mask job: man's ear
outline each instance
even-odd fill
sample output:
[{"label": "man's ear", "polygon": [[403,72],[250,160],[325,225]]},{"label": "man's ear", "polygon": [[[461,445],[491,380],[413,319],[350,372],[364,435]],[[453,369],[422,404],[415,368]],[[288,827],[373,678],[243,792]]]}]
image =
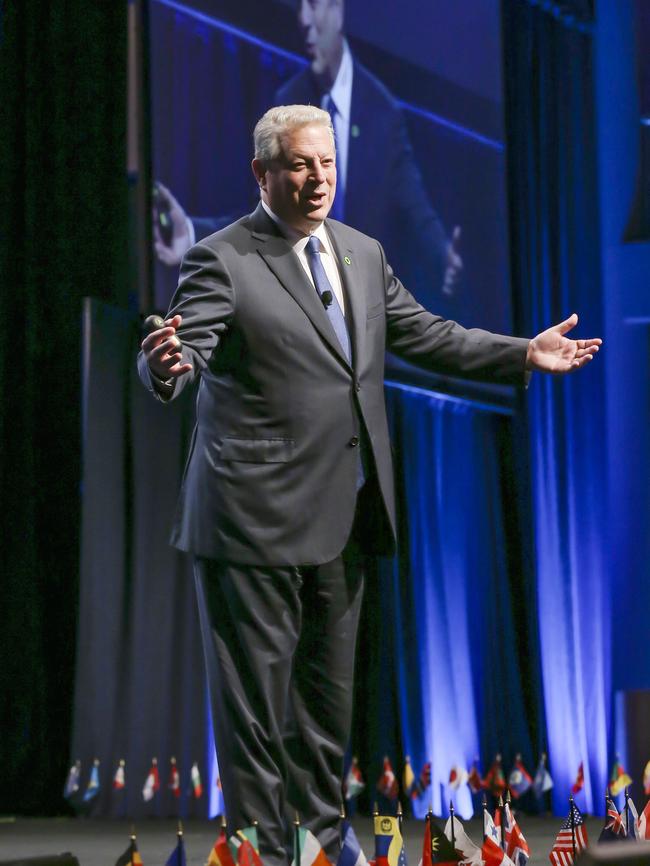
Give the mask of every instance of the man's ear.
[{"label": "man's ear", "polygon": [[256,181],[261,190],[266,190],[266,171],[264,163],[259,158],[253,158],[251,165]]}]

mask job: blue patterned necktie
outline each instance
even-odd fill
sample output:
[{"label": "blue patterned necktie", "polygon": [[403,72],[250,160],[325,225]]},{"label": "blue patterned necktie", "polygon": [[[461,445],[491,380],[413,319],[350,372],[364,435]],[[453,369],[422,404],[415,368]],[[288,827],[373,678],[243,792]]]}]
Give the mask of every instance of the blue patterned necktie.
[{"label": "blue patterned necktie", "polygon": [[324,269],[320,256],[320,240],[312,234],[306,246],[307,258],[316,289],[322,300],[325,291],[327,301],[331,298],[331,302],[326,305],[325,309],[347,360],[351,365],[351,348],[349,335],[344,315]]},{"label": "blue patterned necktie", "polygon": [[[320,240],[312,234],[306,246],[307,257],[314,283],[319,295],[322,299],[325,291],[328,302],[331,296],[331,301],[325,305],[326,312],[349,364],[352,364],[350,339],[344,315],[326,273],[320,258]],[[368,474],[364,464],[366,459],[365,448],[362,440],[358,458],[356,487],[358,491],[364,484]]]}]

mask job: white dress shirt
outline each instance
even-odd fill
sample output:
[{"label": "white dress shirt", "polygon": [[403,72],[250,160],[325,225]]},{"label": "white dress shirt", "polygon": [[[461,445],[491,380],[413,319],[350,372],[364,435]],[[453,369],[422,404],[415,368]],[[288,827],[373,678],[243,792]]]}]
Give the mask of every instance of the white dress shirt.
[{"label": "white dress shirt", "polygon": [[343,313],[345,316],[345,300],[337,257],[329,237],[324,223],[320,223],[316,229],[309,235],[305,235],[287,224],[276,215],[262,199],[261,204],[268,215],[278,226],[283,235],[297,256],[309,280],[316,290],[306,251],[307,244],[311,236],[315,236],[319,240],[321,261],[330,284]]}]

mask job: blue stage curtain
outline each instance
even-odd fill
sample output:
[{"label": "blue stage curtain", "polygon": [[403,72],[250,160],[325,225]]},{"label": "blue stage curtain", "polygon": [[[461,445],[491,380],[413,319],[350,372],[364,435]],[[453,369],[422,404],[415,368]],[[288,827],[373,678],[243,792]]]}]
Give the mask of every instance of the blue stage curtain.
[{"label": "blue stage curtain", "polygon": [[425,761],[432,762],[432,789],[413,805],[415,815],[422,817],[431,801],[435,814],[444,814],[452,794],[458,812],[466,818],[472,815],[471,793],[466,785],[455,794],[447,787],[451,766],[469,767],[477,755],[490,762],[498,751],[503,753],[505,770],[518,751],[531,762],[530,739],[518,649],[515,593],[523,594],[519,573],[512,575],[507,548],[515,503],[505,499],[503,481],[507,448],[500,447],[511,437],[512,418],[471,402],[389,383],[387,397],[397,461],[398,494],[400,501],[400,556],[382,570],[384,594],[393,600],[393,609],[388,612],[396,634],[393,641],[403,751],[410,756],[416,775]]},{"label": "blue stage curtain", "polygon": [[[530,434],[540,647],[549,758],[554,779],[553,808],[566,812],[569,789],[580,763],[584,761],[585,789],[576,802],[591,813],[600,811],[607,778],[607,758],[611,735],[610,608],[606,555],[607,549],[605,454],[604,366],[596,363],[578,375],[557,380],[535,376],[527,400]],[[603,328],[592,63],[593,46],[588,4],[527,3],[522,0],[504,0],[504,44],[512,238],[512,273],[520,331],[533,334],[575,311],[580,312],[579,336],[601,335]]]}]

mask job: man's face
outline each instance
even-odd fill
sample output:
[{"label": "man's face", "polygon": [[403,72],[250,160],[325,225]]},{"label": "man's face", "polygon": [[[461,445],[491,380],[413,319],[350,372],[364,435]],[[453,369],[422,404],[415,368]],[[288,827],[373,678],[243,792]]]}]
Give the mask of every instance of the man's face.
[{"label": "man's face", "polygon": [[335,150],[328,129],[321,124],[309,124],[288,131],[281,137],[281,154],[266,167],[257,159],[253,160],[253,169],[261,189],[263,198],[274,213],[292,227],[307,234],[326,218],[332,205],[336,188]]},{"label": "man's face", "polygon": [[298,21],[302,31],[305,45],[305,50],[311,62],[312,71],[317,75],[322,75],[337,62],[341,52],[343,19],[342,8],[342,0],[298,0],[299,4],[298,13]]}]

